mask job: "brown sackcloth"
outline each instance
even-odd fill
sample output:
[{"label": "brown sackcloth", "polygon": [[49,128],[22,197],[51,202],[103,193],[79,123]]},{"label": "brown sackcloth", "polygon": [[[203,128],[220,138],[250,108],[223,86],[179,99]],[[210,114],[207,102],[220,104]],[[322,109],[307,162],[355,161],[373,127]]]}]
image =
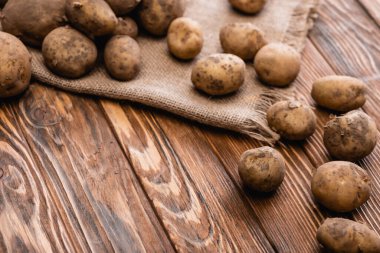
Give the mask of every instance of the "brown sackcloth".
[{"label": "brown sackcloth", "polygon": [[[160,39],[143,36],[138,39],[142,53],[142,61],[141,72],[135,80],[127,82],[120,82],[112,80],[101,65],[83,78],[75,80],[64,79],[52,74],[44,65],[41,53],[35,49],[31,49],[33,59],[32,64],[34,78],[44,83],[70,91],[138,102],[144,104],[162,109],[205,124],[241,132],[263,141],[272,142],[278,139],[278,135],[270,130],[265,119],[265,112],[268,106],[278,99],[286,96],[290,89],[271,89],[264,86],[255,80],[254,70],[251,63],[247,63],[246,82],[238,92],[230,96],[222,98],[210,97],[200,93],[194,89],[190,80],[192,65],[196,61],[188,62],[181,62],[172,58],[168,52],[165,38]],[[269,0],[263,11],[255,16],[244,15],[231,9],[227,0],[188,0],[185,15],[199,21],[204,30],[205,42],[203,50],[197,59],[213,53],[222,52],[219,40],[219,30],[223,25],[234,22],[252,22],[264,31],[269,41],[280,41],[292,45],[299,51],[303,49],[308,30],[312,27],[315,10],[319,0]]]}]

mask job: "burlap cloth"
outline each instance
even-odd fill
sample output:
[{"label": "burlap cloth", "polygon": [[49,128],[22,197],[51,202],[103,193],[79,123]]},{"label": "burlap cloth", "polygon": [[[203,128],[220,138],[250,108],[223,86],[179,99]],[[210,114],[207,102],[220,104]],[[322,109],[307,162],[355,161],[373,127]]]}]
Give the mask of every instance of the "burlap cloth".
[{"label": "burlap cloth", "polygon": [[[236,94],[222,98],[210,97],[200,93],[194,89],[190,80],[192,62],[181,62],[174,59],[168,53],[165,38],[159,39],[146,36],[141,36],[138,41],[141,47],[142,57],[142,65],[141,72],[135,80],[128,82],[119,82],[110,78],[104,68],[100,65],[88,75],[78,80],[68,80],[52,74],[44,65],[41,53],[35,49],[30,49],[33,57],[32,66],[34,78],[42,82],[62,89],[79,93],[90,94],[117,99],[130,100],[165,110],[176,114],[205,124],[241,132],[263,141],[272,142],[278,139],[278,135],[271,131],[267,125],[265,114],[266,108],[276,100],[286,96],[290,89],[271,89],[260,84],[255,78],[254,70],[251,63],[247,63],[247,71],[245,84]],[[244,15],[231,9],[227,0],[188,0],[185,16],[190,17],[200,22],[204,30],[205,42],[203,50],[198,58],[217,52],[222,52],[219,41],[219,30],[225,24],[235,22],[252,22],[264,31],[269,41],[280,41],[292,45],[299,51],[303,49],[308,30],[312,27],[315,8],[319,0],[269,0],[265,8],[259,15],[253,16]]]}]

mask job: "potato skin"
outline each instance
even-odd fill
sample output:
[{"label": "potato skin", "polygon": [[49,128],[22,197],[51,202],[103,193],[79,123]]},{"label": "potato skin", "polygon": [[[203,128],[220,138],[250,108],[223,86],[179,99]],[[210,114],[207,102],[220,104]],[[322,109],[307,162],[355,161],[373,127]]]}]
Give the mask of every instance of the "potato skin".
[{"label": "potato skin", "polygon": [[284,159],[280,153],[274,149],[266,146],[246,151],[242,155],[239,162],[238,166],[238,170],[240,177],[246,186],[256,191],[265,192],[271,192],[277,189],[281,184],[285,176],[286,165]]},{"label": "potato skin", "polygon": [[225,95],[237,91],[244,82],[245,76],[245,64],[243,60],[236,56],[231,54],[214,54],[207,57],[201,59],[193,66],[191,78],[192,82],[196,88],[210,95]]},{"label": "potato skin", "polygon": [[300,55],[296,50],[289,46],[281,43],[270,43],[260,49],[256,55],[254,62],[254,67],[258,76],[260,80],[269,85],[281,87],[288,85],[296,79],[299,73],[301,64],[301,59]]},{"label": "potato skin", "polygon": [[142,0],[139,15],[141,23],[145,30],[146,30],[153,35],[160,36],[166,35],[168,29],[171,22],[175,19],[182,16],[185,9],[184,0]]},{"label": "potato skin", "polygon": [[84,35],[76,30],[68,26],[64,27],[61,27],[54,30],[44,39],[42,47],[42,52],[46,66],[52,71],[58,75],[69,78],[79,78],[91,70],[95,65],[97,57],[97,49],[94,43]]},{"label": "potato skin", "polygon": [[203,34],[202,29],[199,23],[189,18],[182,17],[176,19],[170,24],[167,37],[167,42],[169,50],[174,56],[180,59],[187,60],[192,59],[198,55],[201,51],[203,46]]},{"label": "potato skin", "polygon": [[27,49],[21,41],[13,35],[0,31],[0,98],[6,98],[10,97],[15,96],[23,92],[28,87],[31,77],[31,56]]},{"label": "potato skin", "polygon": [[113,11],[117,16],[121,16],[125,15],[130,12],[134,10],[136,7],[141,1],[142,0],[105,0],[109,5]]},{"label": "potato skin", "polygon": [[3,31],[14,35],[19,38],[25,43],[32,46],[40,47],[45,36],[54,29],[67,23],[67,19],[65,15],[65,0],[27,0],[29,1],[21,0],[9,0],[2,11],[3,16],[2,23]]},{"label": "potato skin", "polygon": [[288,101],[280,101],[274,104],[268,109],[267,113],[267,117],[268,125],[276,132],[282,137],[289,140],[303,140],[310,136],[315,132],[316,126],[316,117],[313,111],[309,106],[301,104],[300,102],[292,100]]},{"label": "potato skin", "polygon": [[318,105],[333,110],[341,112],[347,112],[362,107],[366,101],[365,93],[366,94],[367,85],[359,79],[347,76],[339,76],[334,75],[321,78],[314,82],[312,89],[311,95]]},{"label": "potato skin", "polygon": [[139,72],[141,59],[139,46],[135,40],[128,36],[118,35],[120,36],[114,36],[106,45],[104,53],[104,59],[106,68],[108,72],[112,77],[121,81],[125,81],[133,79]]},{"label": "potato skin", "polygon": [[86,34],[90,36],[101,36],[105,35],[112,34],[117,25],[118,21],[114,13],[108,4],[103,0],[67,0],[66,5],[66,14],[72,26],[76,28]]},{"label": "potato skin", "polygon": [[329,162],[319,167],[315,173],[312,180],[311,185],[312,192],[316,200],[324,206],[329,209],[336,212],[348,212],[352,211],[360,206],[368,200],[370,196],[371,186],[371,180],[366,171],[355,164],[350,162],[340,161],[332,161],[334,162]]},{"label": "potato skin", "polygon": [[319,228],[317,232],[317,239],[324,247],[326,249],[330,252],[337,253],[343,252],[348,253],[376,253],[380,252],[380,238],[373,230],[369,229],[366,225],[346,219],[340,218],[327,218],[324,222]]},{"label": "potato skin", "polygon": [[137,39],[138,33],[138,27],[136,23],[132,18],[128,17],[122,17],[124,18],[119,17],[118,19],[118,23],[114,31],[113,30],[113,35],[126,35],[132,37],[133,39]]},{"label": "potato skin", "polygon": [[267,0],[229,0],[230,4],[235,8],[240,11],[249,14],[253,14],[257,13],[262,10],[265,5],[266,1]]},{"label": "potato skin", "polygon": [[238,56],[244,60],[252,60],[259,50],[260,49],[267,44],[263,32],[251,23],[231,23],[233,24],[228,24],[221,29],[219,36],[222,47],[225,53],[233,54]]},{"label": "potato skin", "polygon": [[352,111],[340,117],[337,117],[328,122],[324,128],[324,134],[323,138],[324,144],[331,156],[337,159],[351,161],[355,161],[363,158],[372,152],[376,145],[378,137],[377,128],[375,123],[368,115],[361,111],[355,110],[357,111]]}]

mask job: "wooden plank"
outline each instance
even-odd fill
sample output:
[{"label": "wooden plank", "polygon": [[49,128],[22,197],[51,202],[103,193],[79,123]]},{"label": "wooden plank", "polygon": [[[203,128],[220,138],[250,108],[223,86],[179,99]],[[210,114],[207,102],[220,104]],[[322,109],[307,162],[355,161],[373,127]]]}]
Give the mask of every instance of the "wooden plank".
[{"label": "wooden plank", "polygon": [[375,21],[380,27],[380,0],[358,0],[361,4],[363,7]]},{"label": "wooden plank", "polygon": [[60,206],[56,206],[39,170],[33,158],[21,131],[18,126],[8,100],[6,104],[0,103],[0,218],[0,252],[61,252],[68,251],[72,252],[81,250],[83,251],[88,249],[82,235],[73,233],[73,228],[60,217]]},{"label": "wooden plank", "polygon": [[[145,110],[132,107],[127,104],[121,106],[115,102],[101,101],[104,110],[114,128],[116,135],[130,160],[140,180],[144,186],[177,249],[183,252],[273,252],[272,247],[256,222],[253,214],[237,191],[219,162],[202,140],[186,125],[180,124],[178,120],[168,120],[157,115],[158,120]],[[163,124],[163,129],[159,126]]]},{"label": "wooden plank", "polygon": [[44,181],[48,184],[56,197],[56,202],[62,203],[62,208],[68,223],[78,222],[91,251],[98,252],[120,252],[128,250],[135,252],[173,252],[173,249],[132,171],[100,109],[94,101],[54,90],[40,85],[32,85],[19,104],[15,109],[22,129],[36,158],[39,162],[44,171]]}]

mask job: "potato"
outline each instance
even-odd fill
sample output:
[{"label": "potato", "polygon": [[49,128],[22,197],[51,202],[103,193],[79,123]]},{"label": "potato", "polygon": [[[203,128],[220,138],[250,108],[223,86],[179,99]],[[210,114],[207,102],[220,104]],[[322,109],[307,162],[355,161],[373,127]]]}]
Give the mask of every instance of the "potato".
[{"label": "potato", "polygon": [[256,55],[254,62],[254,67],[258,76],[260,80],[267,84],[275,86],[283,87],[288,85],[295,80],[298,75],[300,70],[301,60],[300,54],[296,50],[289,46],[281,43],[270,43],[260,49]]},{"label": "potato", "polygon": [[266,0],[229,0],[230,4],[235,8],[240,11],[249,14],[253,14],[257,13],[262,10],[266,2]]},{"label": "potato", "polygon": [[227,25],[222,28],[219,35],[221,44],[223,49],[225,53],[233,54],[238,56],[244,60],[252,60],[259,50],[260,49],[267,44],[263,32],[251,23],[233,23]]},{"label": "potato", "polygon": [[134,39],[136,39],[138,35],[138,27],[136,23],[132,18],[126,17],[123,18],[119,17],[118,19],[118,23],[114,31],[113,30],[113,35],[126,35],[131,37]]},{"label": "potato", "polygon": [[191,78],[192,82],[196,88],[210,95],[225,95],[237,91],[244,82],[245,76],[245,64],[243,60],[236,56],[231,54],[214,54],[207,57],[200,59],[194,66],[192,70]]},{"label": "potato", "polygon": [[203,46],[203,34],[202,29],[199,23],[189,18],[182,17],[174,20],[169,27],[167,39],[167,42],[169,50],[173,55],[180,59],[187,60],[192,59],[198,55],[201,51]]},{"label": "potato", "polygon": [[334,162],[329,162],[319,167],[312,178],[311,187],[312,192],[316,200],[324,206],[329,209],[336,212],[349,212],[359,207],[369,199],[371,188],[371,181],[366,171],[353,163],[344,161],[332,161]]},{"label": "potato", "polygon": [[48,68],[55,73],[61,76],[69,78],[79,78],[91,70],[95,65],[97,57],[97,50],[95,44],[83,34],[68,26],[57,28],[47,35],[42,44],[42,52],[45,63]]},{"label": "potato", "polygon": [[139,16],[141,21],[142,26],[150,33],[157,36],[161,36],[166,35],[168,29],[171,22],[175,19],[182,16],[184,12],[184,0],[142,0]]},{"label": "potato", "polygon": [[66,5],[66,14],[72,26],[78,29],[86,34],[90,36],[101,36],[111,34],[115,29],[117,25],[118,21],[114,13],[108,4],[103,0],[67,0]]},{"label": "potato", "polygon": [[285,176],[286,165],[284,159],[280,153],[274,149],[270,147],[261,147],[255,149],[249,150],[243,153],[240,159],[238,166],[238,170],[240,177],[246,186],[256,191],[265,192],[270,192],[276,190],[281,184]]},{"label": "potato", "polygon": [[372,152],[376,145],[378,136],[375,122],[366,114],[364,112],[356,110],[357,111],[352,111],[340,117],[337,117],[328,122],[324,128],[324,133],[323,140],[325,146],[332,157],[342,160],[355,161],[363,158]]},{"label": "potato", "polygon": [[19,94],[23,92],[28,87],[31,77],[31,56],[30,54],[22,42],[14,36],[10,34],[0,31],[0,94],[0,98],[5,98],[14,96]]},{"label": "potato", "polygon": [[125,81],[133,79],[139,72],[141,59],[139,46],[135,40],[128,36],[118,35],[120,36],[115,36],[107,43],[105,48],[104,55],[105,66],[108,72],[112,77],[121,81]]},{"label": "potato", "polygon": [[121,16],[125,15],[130,12],[134,10],[137,5],[142,1],[140,0],[105,0],[109,5],[117,16]]},{"label": "potato", "polygon": [[48,0],[50,1],[42,0],[9,0],[1,13],[3,14],[2,23],[3,31],[14,35],[20,38],[24,42],[29,45],[38,47],[41,46],[43,40],[47,34],[57,27],[65,25],[67,20],[65,13],[65,0]]},{"label": "potato", "polygon": [[365,83],[358,79],[352,77],[346,76],[339,76],[334,75],[321,78],[314,82],[312,89],[311,95],[318,105],[333,110],[341,112],[347,112],[352,110],[357,109],[364,105],[366,101],[366,97],[365,96],[367,87]]},{"label": "potato", "polygon": [[292,100],[288,101],[280,101],[274,104],[268,109],[267,113],[267,117],[268,125],[283,138],[290,140],[303,140],[310,136],[315,132],[316,126],[316,117],[313,111],[309,106],[301,104],[300,102]]},{"label": "potato", "polygon": [[366,225],[353,221],[347,219],[339,218],[327,218],[324,222],[319,228],[317,232],[317,239],[321,245],[322,244],[324,248],[330,252],[337,253],[343,252],[348,253],[380,253],[380,237],[373,230],[369,229]]}]

